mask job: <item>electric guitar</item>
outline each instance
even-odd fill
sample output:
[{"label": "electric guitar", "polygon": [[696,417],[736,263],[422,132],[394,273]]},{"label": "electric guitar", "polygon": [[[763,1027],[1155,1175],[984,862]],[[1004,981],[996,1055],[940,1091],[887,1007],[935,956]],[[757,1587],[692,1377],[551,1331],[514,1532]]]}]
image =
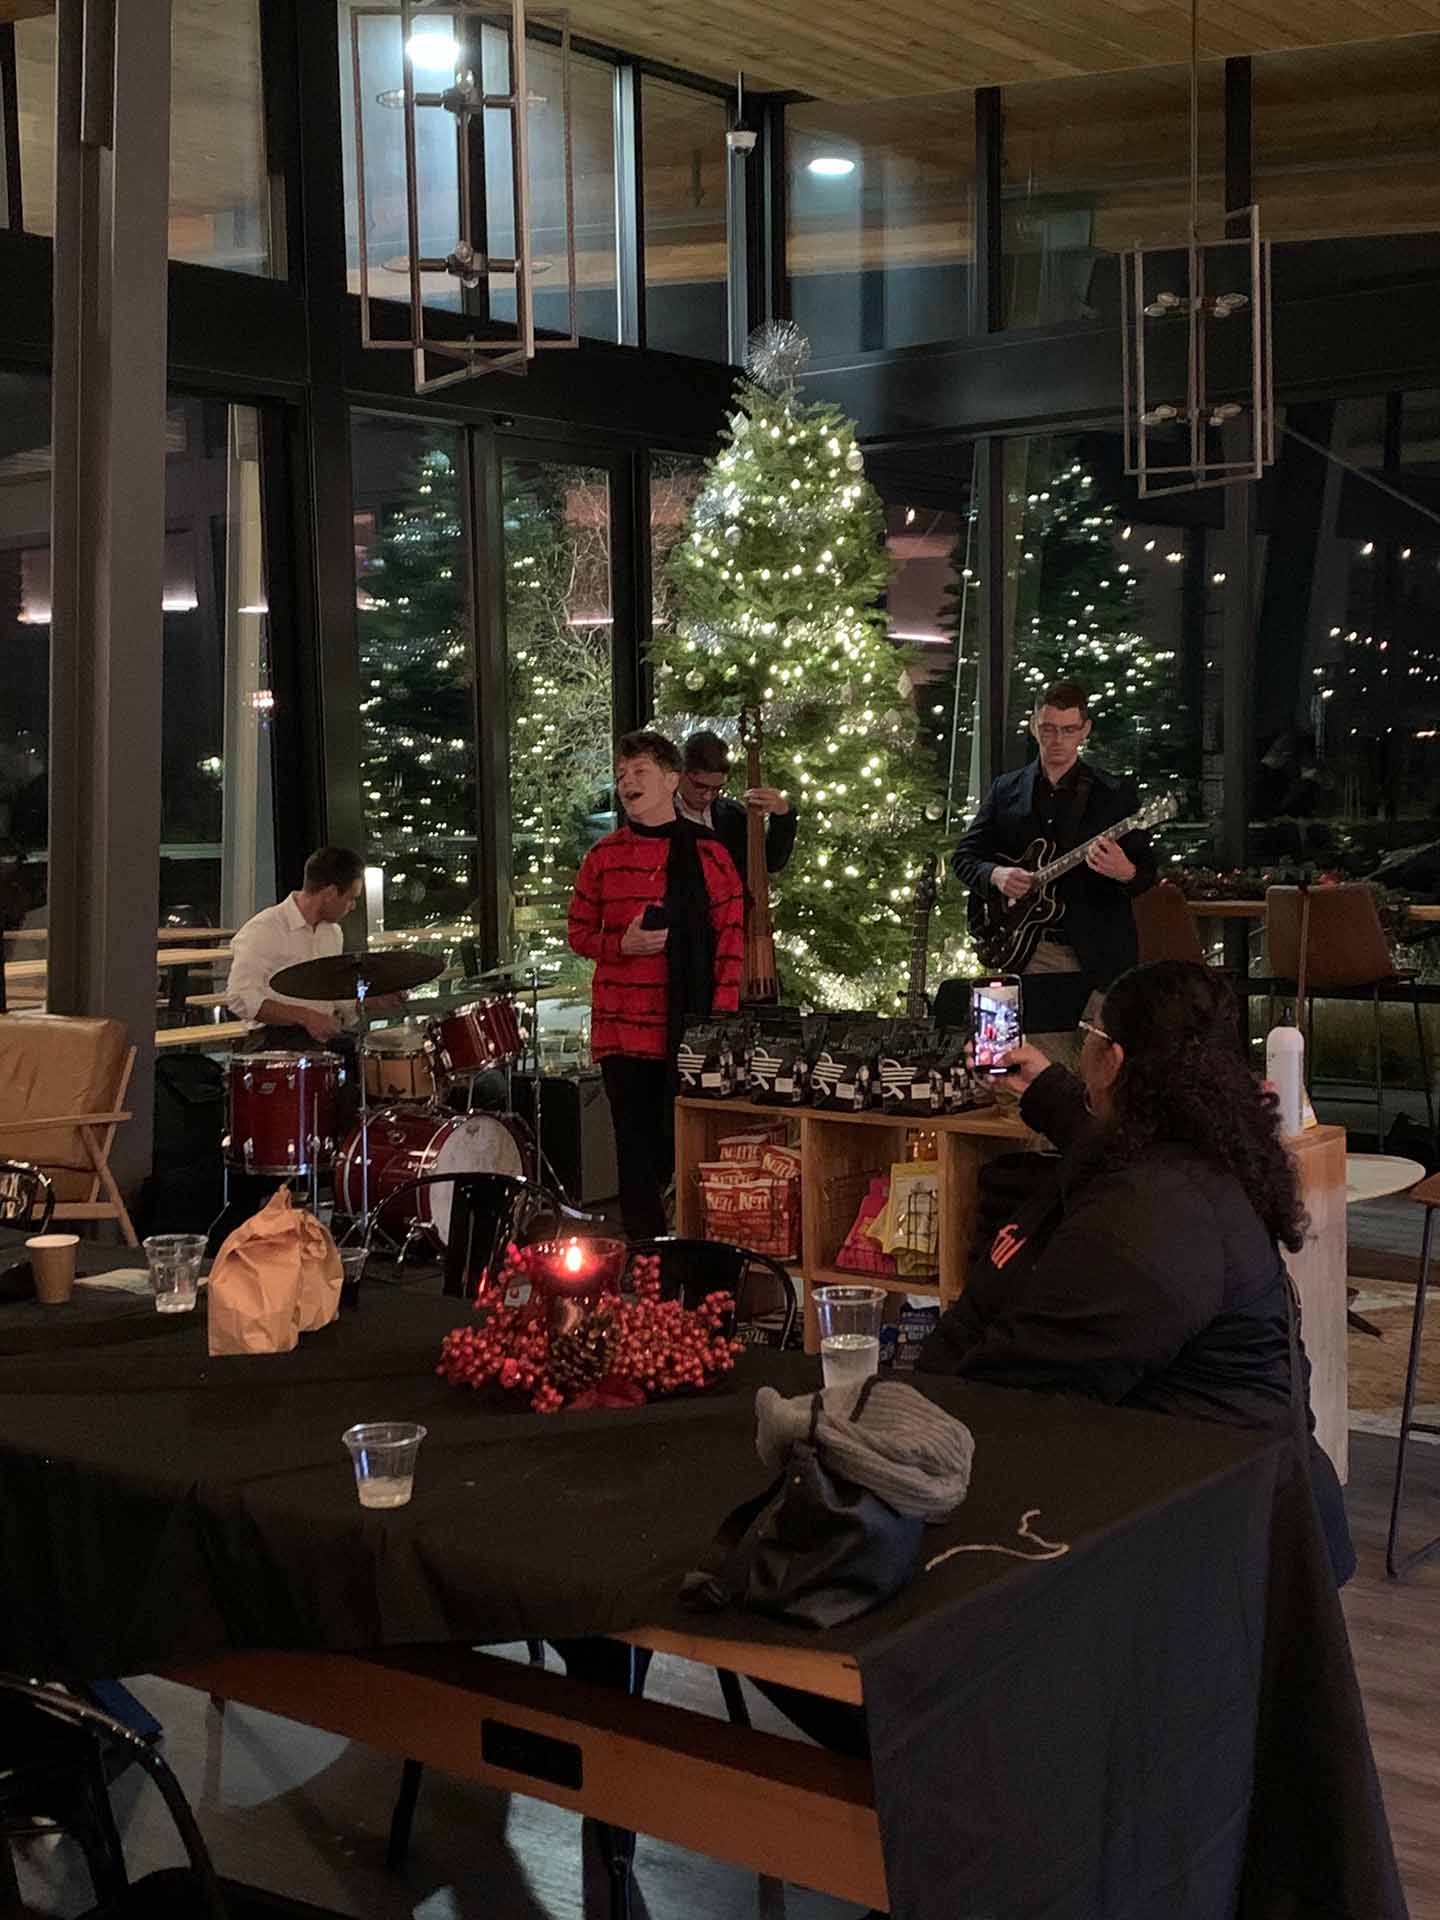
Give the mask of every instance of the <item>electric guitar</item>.
[{"label": "electric guitar", "polygon": [[1063,910],[1054,892],[1054,883],[1086,860],[1089,852],[1100,839],[1118,840],[1133,831],[1151,828],[1176,815],[1179,802],[1171,795],[1149,800],[1138,812],[1106,828],[1069,852],[1057,856],[1054,843],[1039,836],[1019,858],[998,863],[1022,868],[1033,875],[1034,885],[1022,898],[1013,901],[989,883],[971,892],[967,921],[982,965],[989,972],[1020,974],[1029,962],[1046,928],[1054,924]]},{"label": "electric guitar", "polygon": [[928,960],[929,926],[937,892],[938,856],[932,853],[926,857],[915,885],[910,966],[906,1002],[906,1017],[923,1020],[927,1015],[926,979]]}]

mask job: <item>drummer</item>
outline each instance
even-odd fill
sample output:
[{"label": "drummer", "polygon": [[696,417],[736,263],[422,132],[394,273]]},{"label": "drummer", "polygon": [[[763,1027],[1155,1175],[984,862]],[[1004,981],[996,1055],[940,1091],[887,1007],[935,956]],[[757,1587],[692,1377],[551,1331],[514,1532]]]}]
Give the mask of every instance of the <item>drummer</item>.
[{"label": "drummer", "polygon": [[[305,865],[302,887],[277,904],[257,912],[234,936],[226,999],[238,1018],[260,1022],[260,1029],[246,1038],[247,1051],[313,1051],[317,1046],[347,1053],[353,1044],[348,1031],[358,1027],[357,1003],[305,1000],[273,995],[270,984],[275,975],[294,964],[339,955],[343,945],[342,924],[358,903],[364,880],[363,858],[352,849],[329,846],[312,853]],[[390,1011],[404,1004],[403,993],[369,997],[367,1007],[371,1012]]]}]

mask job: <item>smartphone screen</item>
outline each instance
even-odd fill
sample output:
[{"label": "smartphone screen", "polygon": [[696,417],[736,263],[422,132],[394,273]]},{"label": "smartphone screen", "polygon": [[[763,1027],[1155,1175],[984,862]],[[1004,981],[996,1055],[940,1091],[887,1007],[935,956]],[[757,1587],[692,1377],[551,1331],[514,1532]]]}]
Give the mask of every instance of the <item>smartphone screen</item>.
[{"label": "smartphone screen", "polygon": [[650,903],[644,908],[641,920],[642,929],[650,930],[658,930],[669,927],[669,910],[663,904]]},{"label": "smartphone screen", "polygon": [[1006,1070],[996,1062],[1021,1042],[1021,981],[1017,975],[992,977],[974,982],[971,989],[970,1016],[974,1063],[977,1070],[998,1075]]}]

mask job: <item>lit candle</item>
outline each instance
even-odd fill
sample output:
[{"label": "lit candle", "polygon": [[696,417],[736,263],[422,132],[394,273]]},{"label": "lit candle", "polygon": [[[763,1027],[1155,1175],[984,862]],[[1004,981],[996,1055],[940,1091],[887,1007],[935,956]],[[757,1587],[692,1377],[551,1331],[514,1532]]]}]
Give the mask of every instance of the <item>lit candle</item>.
[{"label": "lit candle", "polygon": [[539,1288],[547,1296],[548,1318],[552,1332],[562,1331],[578,1322],[593,1308],[603,1294],[617,1292],[625,1254],[625,1243],[617,1239],[583,1239],[572,1237],[566,1241],[546,1243],[535,1249],[538,1258],[535,1276]]}]

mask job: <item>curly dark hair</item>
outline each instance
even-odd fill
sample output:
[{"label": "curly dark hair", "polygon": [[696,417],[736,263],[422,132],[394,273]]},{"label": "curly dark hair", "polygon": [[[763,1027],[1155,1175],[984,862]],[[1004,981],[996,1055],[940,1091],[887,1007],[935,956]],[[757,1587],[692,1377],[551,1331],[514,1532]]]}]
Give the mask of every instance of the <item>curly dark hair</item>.
[{"label": "curly dark hair", "polygon": [[1294,1167],[1279,1135],[1277,1098],[1260,1085],[1241,1053],[1234,1000],[1224,982],[1205,966],[1190,962],[1162,961],[1135,968],[1117,978],[1106,993],[1101,1023],[1106,1034],[1124,1050],[1123,1063],[1112,1089],[1113,1120],[1106,1130],[1103,1157],[1109,1165],[1129,1164],[1151,1147],[1168,1144],[1188,1146],[1237,1178],[1270,1235],[1293,1252],[1302,1247],[1306,1222]]}]

